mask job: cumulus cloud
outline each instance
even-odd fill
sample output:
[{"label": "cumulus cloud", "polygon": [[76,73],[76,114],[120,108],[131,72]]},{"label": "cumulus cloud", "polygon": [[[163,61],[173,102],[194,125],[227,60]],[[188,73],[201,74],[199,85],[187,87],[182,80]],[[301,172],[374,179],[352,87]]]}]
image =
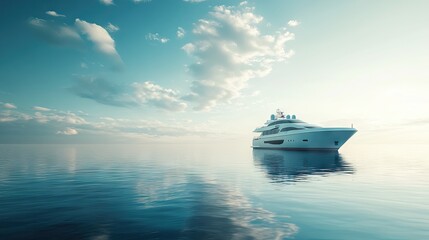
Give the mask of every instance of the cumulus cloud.
[{"label": "cumulus cloud", "polygon": [[98,50],[103,53],[114,57],[118,59],[120,59],[120,57],[116,50],[115,46],[115,42],[106,29],[94,23],[90,23],[83,20],[77,19],[76,18],[75,23],[75,24],[80,31],[87,36],[88,40],[89,40],[95,44],[97,50]]},{"label": "cumulus cloud", "polygon": [[3,107],[7,109],[16,109],[17,108],[16,105],[15,105],[11,103],[3,103]]},{"label": "cumulus cloud", "polygon": [[46,14],[54,17],[67,17],[65,15],[57,13],[58,12],[52,11],[47,11]]},{"label": "cumulus cloud", "polygon": [[113,5],[114,4],[113,0],[100,0],[101,3],[105,5]]},{"label": "cumulus cloud", "polygon": [[78,133],[78,131],[76,129],[72,128],[67,128],[61,131],[58,131],[57,134],[66,135],[77,135]]},{"label": "cumulus cloud", "polygon": [[43,112],[51,111],[51,109],[43,107],[38,106],[34,106],[33,109],[33,110],[38,111],[45,111]]},{"label": "cumulus cloud", "polygon": [[288,25],[291,27],[295,27],[299,25],[301,23],[299,21],[295,20],[290,20],[289,22],[288,20]]},{"label": "cumulus cloud", "polygon": [[274,63],[284,61],[294,53],[285,49],[285,42],[294,39],[294,34],[289,32],[284,28],[272,34],[264,35],[260,31],[257,25],[263,21],[263,17],[254,13],[254,8],[243,4],[238,7],[215,6],[208,19],[201,19],[195,23],[192,33],[195,35],[196,41],[185,44],[182,48],[187,54],[195,58],[195,62],[187,67],[194,78],[191,87],[191,93],[183,98],[197,104],[196,110],[207,110],[221,102],[227,102],[239,96],[241,91],[246,85],[249,79],[266,76],[271,70]]},{"label": "cumulus cloud", "polygon": [[37,18],[31,18],[28,23],[33,30],[37,36],[50,43],[58,45],[78,46],[82,41],[81,37],[74,29],[66,25],[59,25],[53,22],[50,22],[43,19]]},{"label": "cumulus cloud", "polygon": [[119,85],[101,78],[91,77],[81,77],[76,80],[75,85],[70,88],[71,92],[81,97],[94,100],[95,101],[102,104],[121,107],[135,107],[139,106],[142,107],[147,105],[171,111],[181,111],[185,109],[187,104],[180,100],[179,93],[171,89],[165,88],[151,82],[146,82],[140,83],[136,82],[130,85]]},{"label": "cumulus cloud", "polygon": [[160,108],[173,111],[181,111],[185,109],[187,105],[179,100],[179,97],[177,92],[171,89],[162,88],[162,87],[151,82],[146,82],[142,83],[133,83],[132,85],[135,90],[135,96],[139,103],[143,104],[147,103]]},{"label": "cumulus cloud", "polygon": [[112,24],[113,23],[108,23],[107,27],[105,28],[110,32],[115,32],[119,30],[120,29],[119,27]]},{"label": "cumulus cloud", "polygon": [[147,40],[156,41],[163,43],[167,43],[169,40],[168,38],[162,37],[157,33],[148,33],[145,37]]},{"label": "cumulus cloud", "polygon": [[185,31],[182,27],[178,27],[177,33],[177,37],[179,38],[183,38],[184,37],[186,32]]}]

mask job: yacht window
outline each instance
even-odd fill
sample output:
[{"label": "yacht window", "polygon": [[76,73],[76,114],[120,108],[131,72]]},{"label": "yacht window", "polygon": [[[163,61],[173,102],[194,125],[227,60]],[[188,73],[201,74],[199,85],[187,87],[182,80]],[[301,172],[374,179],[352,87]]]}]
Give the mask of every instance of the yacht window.
[{"label": "yacht window", "polygon": [[270,126],[277,124],[290,123],[304,123],[303,121],[295,119],[290,119],[286,120],[280,120],[273,122],[267,125]]},{"label": "yacht window", "polygon": [[273,128],[275,129],[264,131],[263,130],[262,135],[266,135],[277,134],[279,132],[279,128]]},{"label": "yacht window", "polygon": [[270,141],[264,141],[264,143],[273,144],[281,144],[285,141],[283,140],[272,140]]},{"label": "yacht window", "polygon": [[281,132],[291,131],[296,130],[302,130],[303,128],[288,127],[284,127],[286,128],[281,129]]}]

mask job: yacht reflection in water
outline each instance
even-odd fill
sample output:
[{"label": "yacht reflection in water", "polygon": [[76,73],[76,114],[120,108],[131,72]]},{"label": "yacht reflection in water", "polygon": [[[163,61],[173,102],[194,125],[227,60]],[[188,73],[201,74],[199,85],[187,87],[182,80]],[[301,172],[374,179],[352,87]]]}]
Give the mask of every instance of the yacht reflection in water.
[{"label": "yacht reflection in water", "polygon": [[264,171],[270,179],[274,182],[289,183],[287,182],[305,181],[312,175],[324,175],[338,173],[353,174],[354,171],[351,165],[344,161],[343,157],[336,151],[290,151],[278,150],[254,149],[253,154],[254,164]]}]

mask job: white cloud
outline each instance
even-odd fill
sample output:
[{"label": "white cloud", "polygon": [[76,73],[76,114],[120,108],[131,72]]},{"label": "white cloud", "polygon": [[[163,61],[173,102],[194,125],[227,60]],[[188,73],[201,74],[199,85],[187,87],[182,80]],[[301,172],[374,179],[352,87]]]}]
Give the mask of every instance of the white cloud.
[{"label": "white cloud", "polygon": [[150,2],[153,0],[133,0],[134,3],[145,3]]},{"label": "white cloud", "polygon": [[113,5],[114,4],[113,0],[100,0],[101,3],[105,5]]},{"label": "white cloud", "polygon": [[57,12],[53,11],[47,11],[46,14],[51,16],[58,17],[66,17],[66,16],[62,14],[58,14]]},{"label": "white cloud", "polygon": [[38,106],[36,106],[32,109],[38,111],[31,115],[12,109],[5,110],[0,112],[0,122],[16,122],[23,121],[25,122],[30,121],[34,123],[41,124],[48,124],[48,123],[56,125],[66,125],[64,124],[71,125],[85,125],[89,123],[86,120],[76,114],[72,112],[67,112],[59,111]]},{"label": "white cloud", "polygon": [[167,89],[153,83],[149,82],[145,82],[143,83],[133,83],[132,87],[133,86],[135,90],[135,96],[138,101],[143,104],[146,103],[150,104],[163,109],[174,111],[182,111],[187,107],[186,103],[182,102],[178,96],[177,92],[171,89]]},{"label": "white cloud", "polygon": [[292,27],[295,27],[299,25],[301,23],[299,21],[295,20],[290,20],[289,22],[288,20],[288,25]]},{"label": "white cloud", "polygon": [[184,2],[197,3],[203,2],[207,0],[183,0]]},{"label": "white cloud", "polygon": [[182,27],[178,27],[177,33],[177,37],[179,38],[183,38],[184,37],[186,32],[185,31]]},{"label": "white cloud", "polygon": [[83,68],[87,69],[88,67],[88,66],[85,62],[81,62],[80,67]]},{"label": "white cloud", "polygon": [[187,54],[192,55],[190,54],[194,53],[196,48],[194,44],[190,43],[185,44],[182,48],[182,50],[184,50]]},{"label": "white cloud", "polygon": [[52,22],[49,22],[43,19],[33,18],[28,21],[30,26],[35,32],[35,33],[43,39],[50,43],[60,45],[77,45],[81,43],[81,38],[79,34],[72,28],[66,25],[59,25]]},{"label": "white cloud", "polygon": [[197,39],[181,47],[186,53],[195,58],[195,62],[187,67],[194,78],[191,88],[191,94],[187,95],[185,99],[197,103],[196,110],[208,110],[220,102],[227,102],[239,96],[241,91],[246,85],[249,79],[265,76],[271,72],[272,67],[275,62],[282,62],[294,53],[285,49],[285,43],[294,38],[294,34],[282,29],[274,33],[266,35],[262,34],[257,25],[263,21],[263,17],[254,13],[254,9],[243,4],[238,7],[216,6],[210,14],[210,19],[200,19],[194,26],[193,33]]},{"label": "white cloud", "polygon": [[0,123],[8,122],[12,122],[16,120],[15,118],[7,116],[4,116],[0,115]]},{"label": "white cloud", "polygon": [[151,82],[136,82],[130,85],[119,85],[113,82],[94,77],[81,77],[76,80],[74,87],[69,88],[73,93],[81,97],[93,100],[102,104],[120,107],[142,107],[147,105],[171,111],[181,111],[185,109],[187,105],[179,98],[179,93],[171,89],[164,88]]},{"label": "white cloud", "polygon": [[109,22],[106,28],[109,32],[115,32],[121,29],[117,26],[116,26]]},{"label": "white cloud", "polygon": [[43,107],[38,106],[34,106],[33,109],[33,110],[40,111],[51,111],[51,109]]},{"label": "white cloud", "polygon": [[149,33],[144,37],[148,40],[154,41],[158,41],[162,43],[166,43],[170,40],[168,38],[162,37],[157,33]]},{"label": "white cloud", "polygon": [[71,128],[66,128],[66,129],[62,131],[58,131],[57,134],[68,135],[77,135],[78,133],[79,132],[75,129]]},{"label": "white cloud", "polygon": [[25,121],[31,119],[31,116],[20,112],[15,110],[7,109],[9,110],[0,111],[0,122],[14,122],[18,120],[23,120]]},{"label": "white cloud", "polygon": [[4,103],[3,106],[4,108],[11,109],[16,109],[17,108],[14,104],[10,103]]},{"label": "white cloud", "polygon": [[212,123],[206,121],[190,124],[189,119],[178,119],[172,115],[168,118],[154,120],[130,119],[105,117],[99,118],[92,116],[93,121],[87,121],[77,113],[60,111],[52,109],[50,112],[36,112],[31,115],[15,110],[6,109],[8,110],[0,110],[0,143],[22,142],[31,143],[53,142],[57,143],[63,140],[59,135],[74,135],[78,134],[81,137],[74,140],[80,142],[88,142],[88,140],[95,143],[106,142],[114,143],[123,142],[130,142],[130,140],[136,140],[136,142],[152,142],[156,139],[163,141],[172,141],[177,142],[177,136],[183,142],[185,136],[200,139],[204,136],[210,135],[219,136],[214,128]]},{"label": "white cloud", "polygon": [[75,21],[76,26],[81,30],[83,34],[87,35],[88,39],[94,43],[99,51],[105,54],[116,57],[116,58],[120,59],[120,57],[115,48],[115,42],[111,36],[109,34],[106,29],[94,23],[90,23],[83,20],[77,19]]},{"label": "white cloud", "polygon": [[32,119],[39,123],[45,123],[52,122],[69,124],[78,125],[87,124],[86,120],[79,116],[74,113],[70,112],[54,111],[50,111],[48,112],[44,111],[44,113],[40,112],[35,112],[34,116],[30,117]]}]

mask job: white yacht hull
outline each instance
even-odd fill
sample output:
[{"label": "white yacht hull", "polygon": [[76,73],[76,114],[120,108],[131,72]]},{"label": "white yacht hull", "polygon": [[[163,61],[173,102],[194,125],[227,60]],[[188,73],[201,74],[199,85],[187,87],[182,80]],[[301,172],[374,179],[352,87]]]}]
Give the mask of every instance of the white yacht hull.
[{"label": "white yacht hull", "polygon": [[301,150],[338,150],[357,130],[353,128],[318,128],[316,129],[309,129],[292,131],[283,133],[281,132],[277,134],[257,137],[253,139],[253,148],[266,149],[278,149]]}]

